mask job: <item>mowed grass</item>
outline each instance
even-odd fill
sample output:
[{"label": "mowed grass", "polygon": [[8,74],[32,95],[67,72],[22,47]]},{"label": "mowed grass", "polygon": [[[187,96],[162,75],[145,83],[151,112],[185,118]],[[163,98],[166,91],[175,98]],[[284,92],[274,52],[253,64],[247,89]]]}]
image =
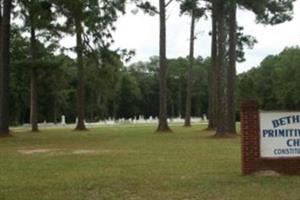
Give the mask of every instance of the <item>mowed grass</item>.
[{"label": "mowed grass", "polygon": [[87,132],[75,132],[69,129],[61,130],[45,130],[39,133],[21,132],[16,130],[11,138],[0,139],[0,199],[11,200],[42,200],[46,199],[61,200],[147,200],[245,200],[251,199],[260,200],[266,199],[275,200],[300,200],[299,191],[300,177],[296,176],[265,177],[241,175],[240,146],[240,139],[212,139],[213,132],[203,131],[204,126],[196,126],[192,128],[172,127],[174,133],[162,135],[154,133],[155,127],[149,126],[128,127],[124,126],[92,129]]}]

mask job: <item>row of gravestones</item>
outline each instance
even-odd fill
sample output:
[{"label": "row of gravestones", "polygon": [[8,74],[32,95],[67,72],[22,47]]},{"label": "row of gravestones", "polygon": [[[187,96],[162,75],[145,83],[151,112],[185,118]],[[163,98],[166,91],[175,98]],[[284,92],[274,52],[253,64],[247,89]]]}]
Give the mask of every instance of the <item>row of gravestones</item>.
[{"label": "row of gravestones", "polygon": [[[97,122],[90,123],[84,122],[89,126],[95,126],[108,125],[127,124],[154,124],[158,122],[158,118],[157,117],[153,118],[154,117],[145,118],[144,116],[140,116],[130,119],[124,119],[126,118],[118,119],[114,119],[110,118],[106,120],[101,120]],[[45,122],[39,124],[39,126],[43,127],[62,126],[73,125],[71,124],[67,124],[66,122],[66,118],[63,114],[61,117],[61,122],[56,124],[55,123],[51,123],[44,121]],[[205,123],[208,121],[206,115],[203,115],[203,117],[192,117],[191,120],[192,123]],[[170,123],[184,123],[184,119],[180,117],[176,118],[172,118],[168,119],[169,124]],[[22,126],[27,127],[31,126],[29,125],[31,124],[25,124]],[[77,120],[76,118],[76,122],[77,124]]]}]

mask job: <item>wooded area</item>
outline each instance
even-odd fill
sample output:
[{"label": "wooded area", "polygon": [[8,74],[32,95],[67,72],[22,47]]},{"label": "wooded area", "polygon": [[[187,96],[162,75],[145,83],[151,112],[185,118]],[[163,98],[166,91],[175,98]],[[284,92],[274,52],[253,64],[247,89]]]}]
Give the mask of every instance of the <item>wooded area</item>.
[{"label": "wooded area", "polygon": [[[236,135],[235,123],[238,116],[238,104],[241,100],[258,98],[264,108],[298,109],[299,105],[297,85],[297,59],[299,55],[299,48],[287,49],[279,55],[268,57],[259,67],[236,77],[236,62],[245,61],[244,48],[251,47],[257,42],[255,38],[243,33],[243,24],[237,24],[237,7],[249,10],[256,14],[257,23],[273,25],[283,23],[292,19],[294,0],[227,0],[187,0],[169,1],[159,0],[159,8],[154,7],[150,2],[139,0],[126,1],[122,0],[113,1],[109,0],[96,1],[92,0],[0,0],[1,9],[0,78],[0,134],[4,136],[9,135],[9,126],[30,123],[33,132],[39,131],[38,122],[47,121],[56,122],[64,114],[69,122],[77,122],[76,130],[86,130],[85,121],[93,121],[110,118],[132,118],[142,115],[146,117],[159,117],[157,132],[170,132],[167,117],[185,117],[185,127],[191,126],[191,116],[201,116],[208,113],[209,122],[208,129],[215,129],[218,136]],[[125,49],[112,50],[111,46],[114,41],[112,36],[117,19],[125,14],[127,3],[133,3],[146,14],[159,15],[160,28],[158,57],[152,57],[149,62],[140,62],[127,66],[126,61],[135,53]],[[176,59],[167,59],[166,54],[166,8],[173,3],[180,5],[181,13],[189,15],[191,19],[190,37],[190,54]],[[211,16],[211,58],[195,57],[195,28],[197,21],[204,20],[205,16]],[[76,47],[72,50],[77,54],[77,59],[70,58],[59,44],[59,40],[66,35],[74,35],[76,39]],[[12,16],[22,21],[22,23],[15,23]]]}]

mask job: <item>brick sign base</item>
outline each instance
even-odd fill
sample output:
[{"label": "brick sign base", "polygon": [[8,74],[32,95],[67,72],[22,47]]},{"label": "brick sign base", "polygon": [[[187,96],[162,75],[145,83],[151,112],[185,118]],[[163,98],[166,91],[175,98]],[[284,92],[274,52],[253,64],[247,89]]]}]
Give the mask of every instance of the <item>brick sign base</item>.
[{"label": "brick sign base", "polygon": [[242,175],[249,175],[253,173],[261,171],[270,170],[275,171],[282,174],[296,175],[300,175],[300,158],[274,158],[276,159],[262,158],[260,156],[260,140],[259,117],[259,107],[257,101],[251,101],[242,103],[241,108],[241,122],[242,144]]}]

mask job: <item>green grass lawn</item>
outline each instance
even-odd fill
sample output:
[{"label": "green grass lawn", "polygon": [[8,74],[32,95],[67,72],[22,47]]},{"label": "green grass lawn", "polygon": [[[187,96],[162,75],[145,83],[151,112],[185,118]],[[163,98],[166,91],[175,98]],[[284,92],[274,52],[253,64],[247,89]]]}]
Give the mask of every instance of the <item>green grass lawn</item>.
[{"label": "green grass lawn", "polygon": [[46,199],[61,200],[79,200],[83,199],[92,200],[138,200],[142,199],[151,200],[245,200],[250,199],[261,200],[265,199],[276,200],[300,200],[300,195],[299,191],[300,177],[294,176],[267,177],[249,176],[241,176],[240,143],[239,138],[233,139],[213,139],[209,137],[214,133],[201,131],[204,127],[196,126],[192,128],[173,127],[174,133],[163,135],[153,133],[156,127],[146,126],[131,127],[125,126],[92,129],[88,132],[81,133],[70,130],[45,130],[37,134],[15,130],[14,137],[0,139],[0,199],[11,200],[42,200]]}]

